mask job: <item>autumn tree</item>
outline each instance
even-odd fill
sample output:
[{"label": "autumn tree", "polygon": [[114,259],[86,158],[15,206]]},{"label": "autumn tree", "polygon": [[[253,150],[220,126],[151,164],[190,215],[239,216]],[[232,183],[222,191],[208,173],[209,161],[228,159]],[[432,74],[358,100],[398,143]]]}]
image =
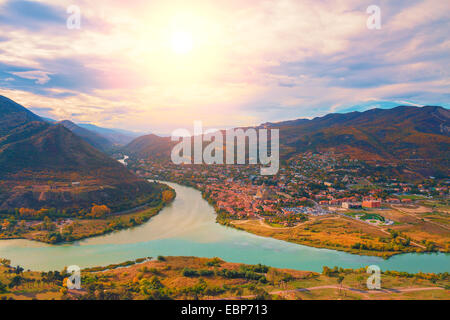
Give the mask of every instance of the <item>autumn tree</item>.
[{"label": "autumn tree", "polygon": [[9,221],[5,219],[1,226],[2,226],[2,230],[9,230],[10,226],[11,225]]},{"label": "autumn tree", "polygon": [[46,216],[45,215],[44,220],[42,225],[44,230],[46,230],[51,231],[56,229],[56,226],[48,216]]},{"label": "autumn tree", "polygon": [[173,200],[174,196],[174,193],[173,192],[169,190],[166,190],[162,192],[162,201],[166,203],[167,203]]},{"label": "autumn tree", "polygon": [[87,215],[94,218],[100,218],[111,213],[111,209],[109,208],[105,205],[94,205],[91,210],[91,213]]},{"label": "autumn tree", "polygon": [[0,294],[6,293],[7,292],[7,288],[6,285],[1,282],[0,283]]},{"label": "autumn tree", "polygon": [[19,211],[21,217],[33,217],[37,215],[37,214],[36,210],[27,208],[20,208]]}]

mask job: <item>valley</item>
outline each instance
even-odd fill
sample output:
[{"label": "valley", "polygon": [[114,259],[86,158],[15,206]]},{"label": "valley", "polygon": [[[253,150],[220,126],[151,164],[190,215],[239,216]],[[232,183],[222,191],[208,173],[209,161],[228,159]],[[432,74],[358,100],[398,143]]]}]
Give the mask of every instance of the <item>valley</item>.
[{"label": "valley", "polygon": [[[202,192],[203,197],[215,208],[218,223],[255,234],[309,246],[343,251],[356,254],[377,256],[387,258],[400,253],[417,252],[450,252],[450,216],[448,194],[448,184],[431,179],[419,184],[401,181],[396,178],[382,177],[370,174],[365,163],[352,161],[326,152],[326,154],[306,154],[302,162],[293,161],[281,167],[279,175],[264,177],[258,175],[258,166],[251,165],[219,166],[185,165],[181,168],[168,162],[157,162],[150,160],[128,161],[129,166],[139,175],[151,179],[163,179],[194,187]],[[359,178],[365,170],[364,179]]]},{"label": "valley", "polygon": [[[49,297],[60,299],[91,299],[106,298],[159,299],[214,298],[237,299],[269,298],[282,299],[365,299],[426,297],[429,292],[435,298],[445,297],[447,276],[443,274],[450,246],[448,179],[439,174],[425,177],[423,170],[399,163],[368,160],[338,149],[316,148],[312,151],[284,153],[279,173],[273,176],[259,176],[259,165],[189,165],[177,166],[167,161],[171,144],[167,139],[154,135],[138,138],[127,146],[110,148],[118,162],[106,155],[98,137],[71,123],[46,123],[20,106],[6,100],[10,122],[3,122],[0,157],[2,162],[0,188],[0,256],[10,259],[12,265],[39,270],[54,270],[72,264],[82,265],[88,274],[95,270],[113,276],[99,266],[109,264],[132,267],[136,262],[151,264],[172,260],[176,272],[160,273],[161,278],[146,279],[144,269],[132,278],[132,284],[115,280],[120,290],[106,297],[98,290],[105,287],[100,281],[85,279],[92,284],[86,291],[69,291],[55,279],[51,285],[27,291],[24,286],[32,288],[33,271],[10,278],[6,298]],[[286,281],[268,282],[269,269],[251,279],[231,280],[230,285],[239,284],[239,288],[229,289],[227,280],[221,279],[228,271],[202,269],[197,261],[206,258],[180,257],[186,252],[202,257],[218,257],[237,263],[264,263],[271,266],[273,274],[297,274],[303,272],[318,280],[316,284],[287,285]],[[363,267],[375,263],[385,270],[395,270],[414,274],[385,272],[385,278],[401,280],[407,287],[387,287],[376,293],[358,289]],[[333,283],[327,270],[330,261],[334,261],[336,277],[352,279],[347,285]],[[443,280],[436,288],[421,280],[425,287],[416,286],[418,279]],[[158,254],[171,255],[163,260],[147,260],[139,257]],[[178,260],[187,266],[179,274]],[[47,252],[44,260],[37,258],[40,252]],[[132,149],[148,150],[138,155]],[[248,267],[230,265],[231,270]],[[245,250],[235,243],[247,243]],[[11,161],[19,153],[21,161]],[[282,126],[286,124],[265,124],[264,126]],[[48,259],[50,252],[54,252],[54,259]],[[310,271],[290,271],[285,268]],[[60,272],[57,279],[65,279]],[[151,149],[146,149],[150,139]]]},{"label": "valley", "polygon": [[[25,318],[23,312],[61,317],[67,313],[104,317],[135,313],[163,319],[287,319],[311,313],[356,314],[352,304],[338,300],[374,300],[356,303],[368,314],[375,310],[396,318],[428,309],[444,315],[450,296],[450,5],[450,1],[427,0],[401,1],[258,0],[254,1],[106,1],[0,0],[0,309]],[[377,300],[415,300],[407,306],[398,301],[391,310]],[[419,300],[432,300],[438,308],[426,308]],[[64,305],[62,312],[52,312],[57,305]],[[34,304],[30,309],[19,304]]]}]

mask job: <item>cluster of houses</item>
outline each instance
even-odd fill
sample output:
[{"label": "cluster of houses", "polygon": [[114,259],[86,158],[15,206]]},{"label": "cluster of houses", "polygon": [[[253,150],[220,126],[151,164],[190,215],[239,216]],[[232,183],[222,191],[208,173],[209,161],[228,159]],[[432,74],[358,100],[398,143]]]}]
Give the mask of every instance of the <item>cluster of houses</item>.
[{"label": "cluster of houses", "polygon": [[319,204],[324,205],[334,206],[336,207],[340,206],[343,208],[347,209],[370,208],[380,208],[386,204],[411,204],[412,200],[407,198],[403,199],[393,198],[388,198],[384,200],[378,199],[372,199],[370,198],[359,201],[355,196],[350,198],[346,198],[329,200],[323,200],[319,201]]},{"label": "cluster of houses", "polygon": [[327,210],[319,206],[311,207],[299,206],[301,207],[290,207],[282,208],[282,210],[283,214],[287,215],[296,214],[304,214],[314,216],[321,216],[326,215],[331,213]]},{"label": "cluster of houses", "polygon": [[225,182],[224,184],[214,183],[206,185],[198,185],[198,187],[204,190],[215,202],[217,207],[231,215],[235,215],[241,217],[248,217],[256,215],[263,212],[276,214],[278,202],[274,197],[273,191],[265,186],[257,186],[249,184],[244,184],[233,182]]},{"label": "cluster of houses", "polygon": [[[161,163],[141,160],[134,169],[141,175],[149,178],[172,181],[194,185],[207,194],[219,210],[240,217],[246,217],[262,215],[275,215],[279,217],[301,214],[320,215],[326,214],[336,208],[354,209],[361,208],[380,208],[387,204],[412,203],[410,199],[399,199],[394,195],[420,190],[431,192],[430,186],[424,185],[417,186],[391,179],[380,182],[375,178],[363,173],[364,163],[331,153],[316,154],[312,153],[304,153],[299,155],[286,166],[282,166],[276,176],[264,177],[260,175],[258,166],[244,165],[186,165],[180,166],[169,163]],[[313,207],[303,204],[308,201],[320,204]],[[380,200],[382,193],[392,195]],[[448,192],[448,186],[444,186],[440,192]]]}]

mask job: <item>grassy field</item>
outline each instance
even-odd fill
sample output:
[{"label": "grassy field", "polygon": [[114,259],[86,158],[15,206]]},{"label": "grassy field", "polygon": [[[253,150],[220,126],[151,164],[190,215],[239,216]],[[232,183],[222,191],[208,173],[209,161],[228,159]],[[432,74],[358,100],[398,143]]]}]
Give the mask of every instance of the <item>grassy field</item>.
[{"label": "grassy field", "polygon": [[435,251],[450,252],[450,216],[442,212],[434,212],[428,208],[417,206],[408,207],[404,206],[398,206],[387,209],[374,209],[363,211],[350,211],[346,214],[353,216],[360,214],[364,215],[363,219],[374,218],[378,220],[388,219],[394,221],[394,225],[388,226],[378,226],[338,215],[332,215],[320,217],[309,217],[308,221],[289,228],[284,228],[267,224],[261,220],[228,220],[224,222],[239,229],[259,235],[315,247],[333,249],[357,254],[381,256],[386,258],[393,255],[408,252],[426,252]]},{"label": "grassy field", "polygon": [[[273,228],[258,220],[230,221],[231,225],[239,229],[262,236],[271,237],[282,240],[320,248],[325,248],[359,254],[387,257],[402,252],[399,250],[395,251],[371,250],[357,249],[352,247],[360,243],[365,243],[374,247],[381,247],[387,242],[391,241],[389,233],[385,233],[375,227],[362,222],[337,216],[328,217],[313,218],[306,222],[291,228]],[[415,251],[412,247],[410,251]]]},{"label": "grassy field", "polygon": [[338,268],[332,268],[320,273],[273,268],[260,265],[246,265],[234,263],[228,263],[216,258],[212,259],[191,257],[158,257],[158,259],[140,259],[115,266],[109,266],[110,269],[94,268],[82,271],[81,290],[69,290],[64,286],[66,274],[53,272],[45,273],[25,271],[16,274],[16,270],[5,265],[0,265],[0,299],[132,299],[136,300],[153,299],[305,299],[346,299],[350,300],[377,299],[450,299],[449,282],[449,274],[412,274],[393,272],[385,272],[381,274],[381,290],[367,290],[366,283],[369,276],[364,269],[355,270]]},{"label": "grassy field", "polygon": [[399,195],[398,198],[401,199],[409,199],[414,201],[416,200],[420,200],[429,199],[425,196],[419,195]]}]

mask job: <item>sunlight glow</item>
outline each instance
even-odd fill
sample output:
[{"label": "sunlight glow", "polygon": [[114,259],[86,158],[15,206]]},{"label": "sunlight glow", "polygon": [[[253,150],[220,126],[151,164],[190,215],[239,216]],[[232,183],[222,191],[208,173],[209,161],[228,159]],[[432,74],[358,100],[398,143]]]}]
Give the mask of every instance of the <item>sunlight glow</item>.
[{"label": "sunlight glow", "polygon": [[192,34],[188,32],[182,31],[178,31],[173,33],[172,38],[172,50],[177,54],[186,54],[192,51],[193,47],[193,41]]}]

